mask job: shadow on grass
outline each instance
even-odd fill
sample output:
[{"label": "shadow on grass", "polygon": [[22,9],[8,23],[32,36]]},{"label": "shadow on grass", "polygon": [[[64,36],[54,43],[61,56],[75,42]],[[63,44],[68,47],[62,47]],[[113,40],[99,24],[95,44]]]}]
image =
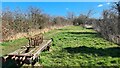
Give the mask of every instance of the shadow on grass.
[{"label": "shadow on grass", "polygon": [[[101,34],[96,32],[62,32],[62,34],[69,34],[67,35],[71,34],[75,36],[73,37],[82,37],[95,38],[102,38]],[[82,34],[82,35],[81,36],[81,34]]]},{"label": "shadow on grass", "polygon": [[85,28],[88,29],[94,29],[92,28]]},{"label": "shadow on grass", "polygon": [[2,61],[2,68],[18,68],[22,67],[23,63],[21,65],[20,62],[16,61],[12,59],[9,59],[9,58],[5,60],[3,57],[0,57],[0,58]]},{"label": "shadow on grass", "polygon": [[70,29],[56,29],[58,30],[62,30],[60,31],[65,30],[72,30]]},{"label": "shadow on grass", "polygon": [[[28,68],[30,67],[29,66],[31,66],[30,68],[35,68],[34,67],[34,65],[36,62],[35,63],[34,61],[32,65],[29,64],[31,64],[28,60],[24,60],[24,61],[19,59],[15,60],[15,58],[13,59],[10,57],[9,57],[6,59],[5,59],[2,57],[0,57],[1,62],[0,63],[2,64],[2,68],[23,68],[24,63],[25,64],[28,64],[29,65],[28,67],[26,66]],[[26,57],[25,59],[27,59]]]},{"label": "shadow on grass", "polygon": [[72,34],[99,34],[96,32],[67,32],[65,33]]},{"label": "shadow on grass", "polygon": [[79,53],[91,54],[95,55],[96,54],[99,56],[107,56],[116,57],[120,57],[120,47],[116,47],[106,48],[105,49],[99,48],[97,49],[93,47],[79,46],[81,47],[74,47],[76,48],[68,47],[63,49],[68,50],[66,51],[72,54]]}]

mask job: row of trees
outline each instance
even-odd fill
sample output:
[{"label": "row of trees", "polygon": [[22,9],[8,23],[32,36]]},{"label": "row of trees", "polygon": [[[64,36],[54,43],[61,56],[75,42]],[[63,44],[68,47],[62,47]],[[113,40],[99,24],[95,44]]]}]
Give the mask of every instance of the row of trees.
[{"label": "row of trees", "polygon": [[11,11],[8,9],[7,8],[4,12],[3,10],[2,17],[2,36],[3,40],[6,40],[7,37],[13,35],[17,33],[24,32],[29,32],[29,30],[34,29],[39,29],[48,28],[52,26],[58,26],[75,25],[79,25],[83,24],[84,25],[86,24],[93,25],[94,29],[101,33],[103,37],[107,39],[115,42],[116,43],[120,43],[119,37],[120,33],[120,26],[119,28],[120,24],[119,22],[120,20],[120,5],[119,3],[115,3],[112,7],[112,8],[108,10],[104,10],[103,13],[103,18],[98,20],[99,19],[94,19],[89,17],[92,15],[93,15],[93,10],[89,10],[87,14],[81,14],[78,16],[76,16],[73,12],[69,12],[68,11],[67,16],[63,17],[65,16],[51,16],[42,12],[39,8],[31,7],[29,9],[25,14],[25,12],[23,13],[20,9],[14,10],[16,11]]},{"label": "row of trees", "polygon": [[43,13],[43,11],[38,8],[34,7],[28,7],[30,8],[26,11],[28,12],[23,12],[19,9],[17,9],[14,11],[10,11],[9,8],[8,8],[2,12],[2,35],[3,41],[7,39],[7,37],[12,36],[10,35],[15,35],[16,33],[25,32],[29,32],[29,30],[33,29],[37,29],[35,30],[39,29],[48,28],[52,26],[59,26],[72,25],[74,24],[75,26],[76,20],[79,24],[83,23],[82,18],[83,17],[85,16],[83,15],[81,15],[78,17],[77,18],[73,12],[69,12],[68,11],[67,16],[63,17],[65,16],[51,16],[45,13]]},{"label": "row of trees", "polygon": [[120,44],[120,3],[114,3],[111,9],[108,10],[104,10],[103,13],[103,19],[96,20],[94,24],[94,28],[99,32],[101,33],[101,34],[104,38],[114,42]]},{"label": "row of trees", "polygon": [[47,14],[43,13],[43,11],[38,8],[34,7],[29,7],[28,11],[26,13],[21,11],[20,9],[16,9],[15,11],[10,11],[8,7],[7,9],[3,11],[2,16],[2,35],[3,41],[7,39],[8,37],[17,34],[15,33],[25,32],[27,33],[28,32],[32,29],[37,29],[35,30],[39,29],[48,28],[52,26],[59,26],[74,25],[89,24],[93,24],[91,23],[93,19],[88,18],[91,16],[92,12],[92,10],[89,10],[87,14],[81,14],[78,16],[76,16],[73,12],[69,12],[68,11],[67,16],[51,16]]}]

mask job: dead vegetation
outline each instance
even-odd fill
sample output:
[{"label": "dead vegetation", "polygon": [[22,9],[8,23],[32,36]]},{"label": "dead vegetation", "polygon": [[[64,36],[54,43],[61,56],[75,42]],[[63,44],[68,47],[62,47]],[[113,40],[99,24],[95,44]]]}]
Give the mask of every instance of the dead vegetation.
[{"label": "dead vegetation", "polygon": [[50,30],[63,27],[63,26],[74,25],[81,25],[85,27],[93,28],[97,31],[101,33],[101,34],[104,38],[114,42],[120,44],[120,27],[120,4],[118,3],[113,3],[113,5],[110,9],[106,10],[104,10],[102,16],[104,17],[100,19],[90,18],[90,16],[94,14],[93,11],[94,10],[89,10],[88,13],[84,14],[79,14],[81,15],[77,16],[72,12],[68,12],[67,14],[68,15],[64,17],[62,16],[51,16],[47,14],[43,13],[43,11],[38,8],[34,7],[30,7],[27,13],[22,13],[20,9],[18,9],[13,12],[8,9],[8,7],[4,12],[3,10],[2,17],[2,41],[4,41],[16,39],[26,36],[26,37],[30,35],[34,36],[35,35],[40,33],[44,33],[49,31]]},{"label": "dead vegetation", "polygon": [[52,29],[54,29],[54,25],[56,29],[57,28],[64,26],[69,25],[72,23],[65,18],[66,17],[59,16],[53,17],[55,16],[51,16],[42,12],[39,8],[34,7],[30,7],[27,13],[20,12],[22,11],[19,9],[14,10],[16,11],[11,11],[7,8],[4,12],[3,10],[2,17],[2,41],[7,41],[20,38],[25,36],[29,36],[27,35],[29,34],[33,35],[46,32]]},{"label": "dead vegetation", "polygon": [[101,33],[102,36],[106,39],[114,42],[115,43],[120,44],[120,26],[119,28],[120,24],[120,4],[118,3],[114,3],[111,9],[108,10],[104,10],[103,13],[103,19],[96,20],[96,23],[95,21],[94,26],[95,30],[96,30]]}]

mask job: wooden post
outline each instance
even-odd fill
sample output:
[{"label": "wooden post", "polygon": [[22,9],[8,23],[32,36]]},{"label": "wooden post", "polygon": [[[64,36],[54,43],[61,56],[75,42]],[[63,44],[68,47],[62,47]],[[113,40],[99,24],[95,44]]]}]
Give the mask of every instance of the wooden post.
[{"label": "wooden post", "polygon": [[9,58],[9,56],[5,56],[4,59],[6,62],[7,58]]},{"label": "wooden post", "polygon": [[15,56],[14,56],[10,59],[15,59]]},{"label": "wooden post", "polygon": [[18,60],[18,57],[15,57],[15,60]]},{"label": "wooden post", "polygon": [[23,62],[26,58],[25,55],[22,59]]},{"label": "wooden post", "polygon": [[20,57],[19,60],[22,60],[23,57]]}]

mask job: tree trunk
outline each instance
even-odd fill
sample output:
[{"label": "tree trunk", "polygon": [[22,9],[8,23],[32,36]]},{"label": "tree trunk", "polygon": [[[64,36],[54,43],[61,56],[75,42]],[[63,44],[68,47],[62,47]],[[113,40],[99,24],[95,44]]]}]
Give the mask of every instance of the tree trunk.
[{"label": "tree trunk", "polygon": [[120,2],[119,0],[118,7],[118,14],[119,12],[118,21],[118,33],[120,36]]}]

